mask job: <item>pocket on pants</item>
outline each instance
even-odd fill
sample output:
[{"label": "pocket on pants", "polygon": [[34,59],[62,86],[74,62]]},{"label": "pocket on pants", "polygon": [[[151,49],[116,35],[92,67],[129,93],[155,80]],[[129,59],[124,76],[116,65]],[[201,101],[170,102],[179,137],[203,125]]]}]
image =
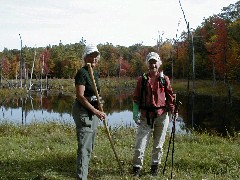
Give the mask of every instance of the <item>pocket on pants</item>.
[{"label": "pocket on pants", "polygon": [[78,106],[74,106],[73,109],[73,114],[72,112],[73,118],[74,120],[77,128],[80,129],[85,127],[87,128],[91,128],[92,126],[92,119],[89,118],[89,115],[87,111],[83,108]]},{"label": "pocket on pants", "polygon": [[87,127],[91,128],[92,124],[92,120],[90,120],[89,116],[84,114],[85,115],[81,115],[80,122],[81,120],[82,127]]}]

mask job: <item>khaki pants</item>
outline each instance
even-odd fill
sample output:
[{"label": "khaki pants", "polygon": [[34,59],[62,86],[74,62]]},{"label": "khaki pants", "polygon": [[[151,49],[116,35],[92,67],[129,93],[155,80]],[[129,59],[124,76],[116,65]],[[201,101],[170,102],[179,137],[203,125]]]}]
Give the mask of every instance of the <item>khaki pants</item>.
[{"label": "khaki pants", "polygon": [[151,165],[157,165],[161,163],[161,160],[163,152],[163,146],[169,122],[169,118],[168,113],[164,113],[159,117],[155,118],[154,125],[153,129],[151,129],[151,126],[147,124],[147,119],[145,118],[141,119],[141,122],[137,129],[136,140],[134,151],[133,160],[133,166],[136,167],[140,167],[140,169],[143,165],[144,155],[146,147],[152,134],[153,134],[153,141],[152,154],[152,158]]},{"label": "khaki pants", "polygon": [[88,167],[95,140],[97,129],[99,119],[95,115],[93,116],[89,116],[88,112],[83,108],[81,106],[80,107],[78,102],[74,102],[72,110],[73,119],[74,119],[76,126],[77,139],[78,143],[77,158],[77,172],[76,172],[78,180],[87,180],[88,172]]}]

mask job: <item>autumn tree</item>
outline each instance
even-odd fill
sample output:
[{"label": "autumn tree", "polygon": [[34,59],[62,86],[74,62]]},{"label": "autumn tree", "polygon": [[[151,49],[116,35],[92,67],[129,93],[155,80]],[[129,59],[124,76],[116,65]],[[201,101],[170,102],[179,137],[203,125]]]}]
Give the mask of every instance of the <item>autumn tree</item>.
[{"label": "autumn tree", "polygon": [[175,50],[176,52],[173,57],[175,60],[175,64],[176,68],[175,69],[175,73],[178,78],[186,78],[187,76],[187,60],[188,52],[188,48],[186,40],[182,40],[184,41],[179,41],[175,42],[174,47],[175,45],[176,50]]},{"label": "autumn tree", "polygon": [[216,81],[216,76],[217,74],[218,78],[223,79],[225,83],[225,81],[227,74],[227,54],[228,44],[227,29],[227,25],[225,20],[217,16],[215,16],[206,20],[202,30],[202,33],[205,38],[205,45],[208,52],[208,54],[209,60],[212,65],[213,85],[215,85]]},{"label": "autumn tree", "polygon": [[107,43],[103,45],[101,43],[99,46],[99,50],[101,53],[101,59],[99,63],[99,67],[101,76],[104,77],[108,77],[113,76],[118,77],[119,61],[119,56],[120,58],[119,52],[118,52],[116,47],[114,47],[111,43]]},{"label": "autumn tree", "polygon": [[234,80],[238,79],[240,76],[240,32],[240,19],[237,20],[230,24],[228,28],[229,32],[229,43],[228,64],[228,68],[229,72],[228,73],[229,79]]},{"label": "autumn tree", "polygon": [[220,17],[224,19],[229,20],[231,22],[238,21],[236,20],[240,19],[240,10],[239,12],[240,6],[240,1],[237,1],[235,4],[231,4],[227,7],[223,7],[222,11],[223,12],[219,13],[219,17]]}]

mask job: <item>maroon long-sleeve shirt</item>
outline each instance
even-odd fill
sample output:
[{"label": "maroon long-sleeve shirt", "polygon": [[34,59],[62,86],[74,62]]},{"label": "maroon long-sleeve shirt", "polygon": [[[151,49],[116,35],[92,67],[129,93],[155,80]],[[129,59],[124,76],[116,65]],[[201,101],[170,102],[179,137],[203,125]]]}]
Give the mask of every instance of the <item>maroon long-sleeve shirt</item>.
[{"label": "maroon long-sleeve shirt", "polygon": [[[154,118],[155,116],[159,116],[164,113],[166,109],[170,111],[174,111],[174,98],[172,88],[170,82],[169,77],[164,75],[165,81],[165,86],[161,84],[159,80],[160,76],[160,73],[158,73],[154,83],[151,84],[149,79],[149,77],[145,88],[147,92],[145,99],[145,93],[143,93],[143,97],[141,97],[141,93],[143,78],[145,77],[141,76],[140,76],[137,81],[137,85],[135,88],[133,96],[133,101],[138,104],[139,104],[141,113],[141,116],[146,117],[147,111],[143,107],[141,110],[141,106],[155,107],[157,108],[155,112],[149,112],[149,116],[150,118]],[[165,93],[166,93],[168,97],[166,103],[166,98]],[[160,107],[167,107],[165,108],[158,108]],[[143,102],[142,103],[142,104],[139,103]],[[145,103],[146,100],[146,105]]]}]

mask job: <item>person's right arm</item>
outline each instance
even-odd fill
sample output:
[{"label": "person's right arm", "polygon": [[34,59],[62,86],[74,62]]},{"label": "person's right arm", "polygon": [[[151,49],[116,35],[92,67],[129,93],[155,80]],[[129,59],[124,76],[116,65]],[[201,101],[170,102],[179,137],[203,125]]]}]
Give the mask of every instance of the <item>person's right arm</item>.
[{"label": "person's right arm", "polygon": [[87,97],[84,97],[85,86],[83,85],[76,85],[76,97],[77,99],[81,104],[83,106],[87,109],[91,111],[94,114],[100,119],[104,119],[105,118],[105,114],[92,106],[86,98]]},{"label": "person's right arm", "polygon": [[133,98],[133,119],[135,122],[135,123],[139,125],[139,96],[141,93],[140,94],[141,90],[141,82],[140,77],[137,82],[137,84],[134,91]]}]

